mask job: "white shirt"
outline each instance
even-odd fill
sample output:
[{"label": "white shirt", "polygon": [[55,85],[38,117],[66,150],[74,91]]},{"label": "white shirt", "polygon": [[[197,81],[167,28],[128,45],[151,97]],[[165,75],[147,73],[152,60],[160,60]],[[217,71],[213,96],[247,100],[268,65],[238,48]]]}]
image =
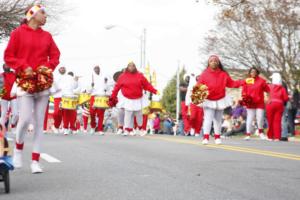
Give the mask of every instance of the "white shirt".
[{"label": "white shirt", "polygon": [[54,77],[54,81],[52,86],[50,90],[51,93],[53,93],[53,97],[56,98],[61,98],[62,96],[62,88],[65,83],[66,82],[64,82],[67,75],[65,74],[63,75],[59,73],[60,74],[55,74]]},{"label": "white shirt", "polygon": [[187,90],[185,102],[185,103],[188,107],[192,102],[191,98],[193,87],[197,84],[196,77],[194,75],[190,75],[190,79],[189,84]]},{"label": "white shirt", "polygon": [[109,95],[109,87],[107,83],[105,83],[105,79],[106,77],[100,73],[99,75],[98,75],[94,73],[93,74],[94,87],[91,88],[91,92],[92,96],[100,96]]},{"label": "white shirt", "polygon": [[64,78],[63,84],[61,84],[61,92],[62,96],[75,95],[79,93],[80,92],[80,88],[78,86],[78,81],[75,81],[75,78],[72,76],[68,75],[67,74]]}]

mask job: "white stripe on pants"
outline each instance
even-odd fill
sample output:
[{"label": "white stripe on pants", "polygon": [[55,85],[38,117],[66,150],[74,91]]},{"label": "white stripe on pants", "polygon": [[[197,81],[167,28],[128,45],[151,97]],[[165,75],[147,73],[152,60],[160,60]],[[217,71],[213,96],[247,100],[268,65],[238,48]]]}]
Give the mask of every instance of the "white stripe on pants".
[{"label": "white stripe on pants", "polygon": [[124,125],[125,127],[123,128],[128,128],[132,129],[134,125],[134,115],[136,118],[137,124],[139,127],[142,126],[143,121],[142,110],[136,111],[131,111],[125,110]]},{"label": "white stripe on pants", "polygon": [[220,135],[221,133],[221,129],[223,113],[223,110],[218,110],[205,107],[204,108],[204,121],[203,126],[204,134],[210,134],[211,128],[212,128],[212,124],[213,122],[214,132],[216,135]]},{"label": "white stripe on pants", "polygon": [[124,108],[118,108],[118,126],[124,126],[124,120],[125,112]]},{"label": "white stripe on pants", "polygon": [[11,107],[11,119],[10,124],[15,125],[16,125],[18,118],[18,112],[17,99],[13,99],[9,101],[7,100],[2,99],[1,102],[1,117],[0,122],[4,128],[6,121],[7,123],[7,117],[6,119],[7,112],[9,107]]},{"label": "white stripe on pants", "polygon": [[44,95],[42,96],[36,95],[34,96],[22,96],[18,97],[19,109],[20,113],[19,120],[16,130],[16,141],[19,145],[24,143],[25,132],[26,134],[28,126],[33,120],[34,126],[33,150],[34,153],[40,153],[40,147],[43,134],[43,126],[46,108],[48,103],[49,95]]},{"label": "white stripe on pants", "polygon": [[246,130],[248,134],[254,133],[253,132],[253,124],[255,117],[257,123],[258,129],[263,129],[264,117],[264,109],[247,109],[247,113]]}]

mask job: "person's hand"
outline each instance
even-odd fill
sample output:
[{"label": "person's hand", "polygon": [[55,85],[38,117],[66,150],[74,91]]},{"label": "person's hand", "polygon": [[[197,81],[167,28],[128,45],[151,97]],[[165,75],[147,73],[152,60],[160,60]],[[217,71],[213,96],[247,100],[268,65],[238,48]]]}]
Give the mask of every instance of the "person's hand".
[{"label": "person's hand", "polygon": [[160,92],[158,91],[157,90],[156,95],[160,95]]},{"label": "person's hand", "polygon": [[33,75],[33,69],[31,67],[27,67],[24,71],[26,75],[31,76]]}]

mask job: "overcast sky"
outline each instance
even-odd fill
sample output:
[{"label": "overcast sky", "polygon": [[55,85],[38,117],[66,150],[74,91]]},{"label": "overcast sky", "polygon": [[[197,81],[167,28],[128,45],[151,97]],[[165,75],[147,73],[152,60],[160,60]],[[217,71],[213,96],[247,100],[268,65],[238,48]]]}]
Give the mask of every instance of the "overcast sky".
[{"label": "overcast sky", "polygon": [[[194,0],[87,0],[65,0],[64,5],[73,8],[66,15],[62,21],[64,24],[58,35],[54,37],[57,44],[61,52],[61,65],[66,66],[68,70],[72,70],[78,75],[82,75],[84,81],[91,77],[92,68],[97,64],[101,66],[102,71],[106,74],[110,75],[127,65],[128,61],[133,60],[138,66],[140,62],[140,41],[134,36],[140,36],[144,27],[147,31],[146,43],[146,59],[149,63],[151,68],[157,72],[158,88],[162,89],[175,72],[178,64],[178,59],[190,71],[200,72],[202,62],[198,49],[207,33],[214,25],[215,8],[207,4],[202,0],[198,3]],[[2,54],[7,42],[3,41],[0,45],[0,53]],[[110,30],[103,28],[108,25],[119,25],[115,28]],[[3,62],[1,58],[0,63]]]}]

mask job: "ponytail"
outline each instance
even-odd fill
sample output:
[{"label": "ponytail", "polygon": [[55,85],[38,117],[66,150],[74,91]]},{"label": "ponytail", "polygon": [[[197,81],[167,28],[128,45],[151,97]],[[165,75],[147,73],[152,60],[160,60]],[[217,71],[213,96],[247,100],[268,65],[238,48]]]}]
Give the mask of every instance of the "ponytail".
[{"label": "ponytail", "polygon": [[20,23],[20,25],[27,24],[28,22],[29,21],[25,18],[23,18]]}]

